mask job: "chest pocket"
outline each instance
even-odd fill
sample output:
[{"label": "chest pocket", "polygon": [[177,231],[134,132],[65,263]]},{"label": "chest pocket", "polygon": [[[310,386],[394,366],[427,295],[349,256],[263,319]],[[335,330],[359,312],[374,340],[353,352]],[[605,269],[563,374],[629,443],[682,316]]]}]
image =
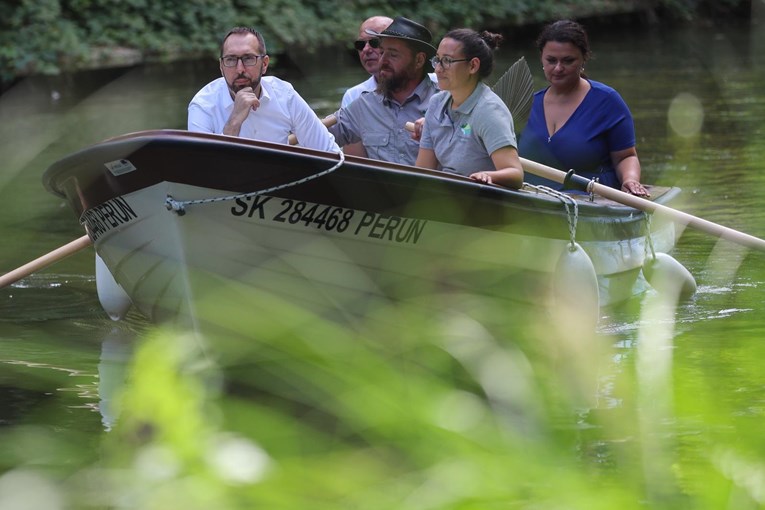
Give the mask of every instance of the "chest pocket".
[{"label": "chest pocket", "polygon": [[372,132],[362,133],[362,141],[365,146],[370,147],[383,147],[389,145],[390,141],[390,134],[388,133]]}]

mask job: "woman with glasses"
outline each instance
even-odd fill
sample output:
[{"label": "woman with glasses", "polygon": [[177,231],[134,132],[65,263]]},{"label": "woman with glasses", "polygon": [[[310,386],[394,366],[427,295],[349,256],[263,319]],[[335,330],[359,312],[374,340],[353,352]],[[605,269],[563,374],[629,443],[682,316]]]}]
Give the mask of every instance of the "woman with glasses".
[{"label": "woman with glasses", "polygon": [[264,39],[258,31],[247,27],[238,27],[231,29],[222,41],[220,56],[220,70],[222,77],[210,82],[195,95],[188,106],[188,130],[192,131],[227,135],[279,143],[288,144],[290,134],[295,134],[301,145],[315,149],[336,152],[340,150],[331,135],[304,99],[298,94],[290,83],[275,77],[265,76],[269,63]]},{"label": "woman with glasses", "polygon": [[520,188],[523,183],[523,171],[518,154],[512,116],[506,105],[482,80],[491,74],[494,64],[493,52],[502,40],[503,36],[485,31],[480,33],[470,29],[457,29],[448,32],[440,42],[436,56],[431,59],[441,91],[431,98],[424,120],[416,166],[446,171],[467,176],[476,181],[489,184],[493,183],[512,188]]},{"label": "woman with glasses", "polygon": [[[542,68],[549,87],[535,93],[528,122],[520,138],[520,153],[525,158],[563,170],[573,169],[578,174],[637,196],[648,196],[648,192],[640,182],[641,169],[637,154],[633,119],[625,102],[614,89],[602,83],[586,78],[584,68],[591,55],[587,34],[581,25],[571,20],[559,20],[545,27],[535,42],[541,55]],[[529,176],[528,182],[560,188],[559,184],[534,176]]]}]

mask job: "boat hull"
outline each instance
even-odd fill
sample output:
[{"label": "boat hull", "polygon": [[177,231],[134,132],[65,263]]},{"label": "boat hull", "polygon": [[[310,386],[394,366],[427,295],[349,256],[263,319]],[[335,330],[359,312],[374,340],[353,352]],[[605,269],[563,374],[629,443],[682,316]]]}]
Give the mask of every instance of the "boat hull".
[{"label": "boat hull", "polygon": [[[606,306],[627,299],[640,289],[640,271],[649,250],[644,213],[606,200],[591,201],[581,194],[568,201],[534,191],[516,191],[477,183],[461,177],[351,157],[340,165],[337,155],[271,144],[175,131],[150,131],[106,141],[59,161],[46,172],[45,186],[70,202],[116,281],[142,313],[154,321],[179,321],[197,328],[223,310],[235,310],[246,318],[254,300],[341,321],[356,320],[393,301],[414,301],[435,308],[452,296],[475,296],[507,304],[556,305],[550,302],[559,260],[575,239],[591,259],[597,279],[599,305]],[[662,253],[673,248],[675,232],[671,223],[651,224],[653,249]],[[655,189],[661,200],[670,200],[678,191]]]}]

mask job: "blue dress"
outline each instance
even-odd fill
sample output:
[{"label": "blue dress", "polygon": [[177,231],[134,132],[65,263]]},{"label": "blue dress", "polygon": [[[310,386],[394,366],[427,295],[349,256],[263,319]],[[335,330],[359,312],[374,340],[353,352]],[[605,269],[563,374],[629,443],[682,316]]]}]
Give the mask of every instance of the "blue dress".
[{"label": "blue dress", "polygon": [[[601,184],[617,188],[621,186],[611,161],[611,152],[627,149],[636,145],[633,118],[625,102],[613,88],[596,81],[588,80],[591,87],[582,102],[562,127],[551,136],[548,133],[543,104],[546,88],[535,93],[528,122],[519,138],[519,154],[524,158],[565,171],[572,169],[586,178],[598,178]],[[562,185],[536,176],[527,172],[524,180],[531,184],[541,184],[560,190]]]}]

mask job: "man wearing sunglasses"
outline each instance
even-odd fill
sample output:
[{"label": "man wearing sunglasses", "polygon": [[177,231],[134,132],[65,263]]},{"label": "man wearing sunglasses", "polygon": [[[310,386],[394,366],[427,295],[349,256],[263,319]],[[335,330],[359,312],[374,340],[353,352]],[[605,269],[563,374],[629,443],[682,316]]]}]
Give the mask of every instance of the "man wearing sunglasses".
[{"label": "man wearing sunglasses", "polygon": [[361,142],[369,158],[410,165],[414,165],[419,149],[419,144],[405,128],[406,122],[414,122],[423,117],[430,99],[439,90],[427,74],[427,60],[437,52],[431,43],[432,35],[427,28],[407,18],[396,17],[390,25],[380,32],[365,28],[366,33],[379,41],[381,51],[376,91],[363,93],[354,101],[334,114],[336,123],[329,128],[339,146],[345,147]]},{"label": "man wearing sunglasses", "polygon": [[259,140],[287,144],[289,135],[295,133],[302,146],[320,150],[337,152],[339,148],[320,120],[307,103],[294,89],[291,84],[278,78],[265,75],[269,62],[264,39],[258,31],[245,27],[236,27],[229,31],[222,41],[220,56],[220,69],[222,77],[210,82],[195,95],[188,106],[188,130],[193,131],[244,137]]},{"label": "man wearing sunglasses", "polygon": [[347,107],[352,101],[356,99],[365,91],[374,91],[377,87],[377,74],[379,70],[379,64],[381,53],[379,46],[379,40],[365,31],[370,30],[377,32],[381,32],[393,22],[393,19],[385,16],[373,16],[364,21],[360,26],[358,39],[354,42],[354,46],[359,56],[361,65],[370,76],[368,79],[346,90],[342,98],[341,107]]}]

